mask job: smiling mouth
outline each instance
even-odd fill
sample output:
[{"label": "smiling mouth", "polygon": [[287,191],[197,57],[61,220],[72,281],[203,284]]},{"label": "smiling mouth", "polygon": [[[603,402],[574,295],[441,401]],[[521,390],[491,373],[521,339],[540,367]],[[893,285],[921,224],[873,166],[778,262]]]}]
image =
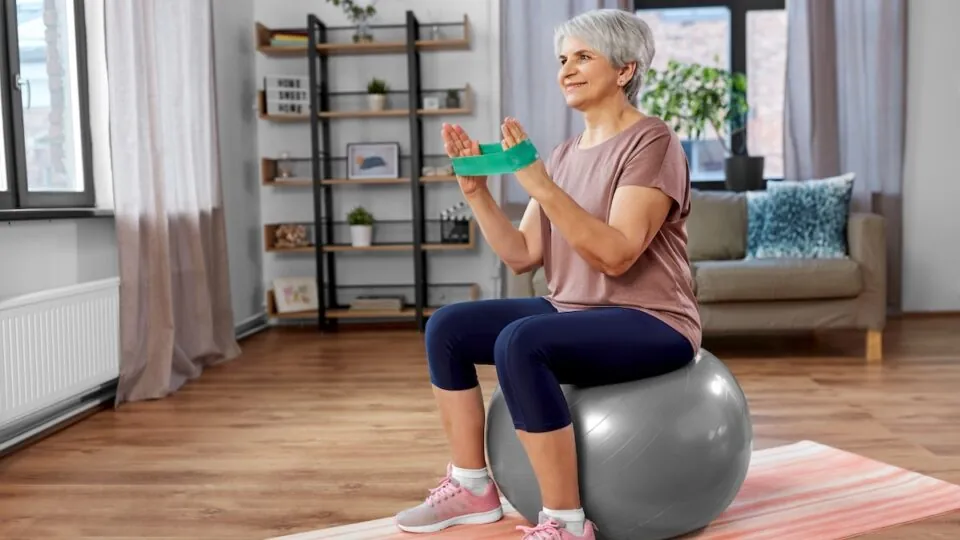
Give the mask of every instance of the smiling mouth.
[{"label": "smiling mouth", "polygon": [[565,89],[568,90],[574,90],[579,88],[585,85],[587,83],[569,83],[565,85]]}]

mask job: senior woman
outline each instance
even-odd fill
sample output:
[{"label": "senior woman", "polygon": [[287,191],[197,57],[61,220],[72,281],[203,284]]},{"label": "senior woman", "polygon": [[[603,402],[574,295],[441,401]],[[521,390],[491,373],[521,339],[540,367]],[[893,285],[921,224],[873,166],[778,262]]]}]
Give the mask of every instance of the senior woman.
[{"label": "senior woman", "polygon": [[[685,222],[690,209],[690,182],[686,159],[678,138],[662,120],[642,114],[634,104],[655,50],[650,28],[633,14],[618,10],[593,10],[571,19],[555,30],[559,64],[558,83],[568,106],[583,114],[585,130],[552,150],[546,162],[538,160],[514,174],[531,198],[518,228],[501,212],[482,177],[457,178],[487,243],[516,274],[543,265],[549,288],[547,297],[484,300],[452,304],[437,311],[428,321],[425,341],[432,387],[452,454],[446,477],[421,504],[396,515],[396,526],[407,532],[434,532],[453,525],[488,523],[503,517],[498,492],[489,475],[484,453],[484,406],[475,365],[492,363],[519,436],[536,474],[543,505],[536,527],[522,527],[524,538],[595,539],[594,527],[581,507],[574,431],[560,384],[603,385],[656,376],[679,368],[691,361],[700,345],[701,328],[686,248]],[[446,152],[452,157],[479,155],[479,145],[458,126],[443,125]],[[502,123],[502,144],[508,148],[527,138],[520,124],[510,117]]]}]

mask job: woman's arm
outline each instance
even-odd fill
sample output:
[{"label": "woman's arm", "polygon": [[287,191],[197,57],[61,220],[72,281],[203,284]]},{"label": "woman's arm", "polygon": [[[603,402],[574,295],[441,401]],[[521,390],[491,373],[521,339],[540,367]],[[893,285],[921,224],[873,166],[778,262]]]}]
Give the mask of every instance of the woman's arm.
[{"label": "woman's arm", "polygon": [[646,249],[662,225],[674,202],[659,189],[637,186],[623,186],[616,189],[613,199],[608,223],[604,223],[587,212],[551,181],[543,181],[543,186],[531,194],[539,203],[553,225],[567,241],[590,265],[609,276],[619,276],[628,270]]},{"label": "woman's arm", "polygon": [[466,199],[472,210],[475,218],[486,241],[503,262],[516,274],[521,274],[533,269],[542,264],[542,240],[540,234],[540,207],[536,200],[531,199],[524,213],[519,228],[515,227],[493,198],[488,189],[485,187],[470,194]]},{"label": "woman's arm", "polygon": [[[580,255],[597,270],[611,276],[619,276],[628,270],[646,249],[669,215],[675,201],[662,190],[652,186],[660,173],[673,174],[669,169],[675,160],[666,160],[667,150],[672,151],[670,133],[666,132],[649,145],[643,155],[633,155],[624,171],[620,186],[615,190],[608,222],[598,219],[582,208],[550,178],[541,159],[514,174],[532,198],[538,202],[553,226]],[[527,137],[517,121],[508,117],[502,128],[505,143],[509,148]],[[668,162],[668,166],[665,170],[661,165]]]}]

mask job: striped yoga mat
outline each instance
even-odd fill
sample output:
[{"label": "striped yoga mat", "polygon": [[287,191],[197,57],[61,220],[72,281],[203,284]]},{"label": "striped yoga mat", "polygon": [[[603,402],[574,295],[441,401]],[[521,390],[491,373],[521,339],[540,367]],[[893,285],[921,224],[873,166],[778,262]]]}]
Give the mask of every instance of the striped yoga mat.
[{"label": "striped yoga mat", "polygon": [[[718,540],[723,539],[832,540],[848,538],[884,528],[921,520],[939,514],[960,510],[960,487],[946,482],[810,441],[801,442],[754,452],[745,483],[732,505],[705,530],[685,538]],[[431,534],[408,534],[394,528],[393,517],[280,537],[270,540],[391,540],[434,539],[517,540],[520,534],[515,526],[528,524],[504,500],[505,519],[490,525],[452,527],[443,532]]]}]

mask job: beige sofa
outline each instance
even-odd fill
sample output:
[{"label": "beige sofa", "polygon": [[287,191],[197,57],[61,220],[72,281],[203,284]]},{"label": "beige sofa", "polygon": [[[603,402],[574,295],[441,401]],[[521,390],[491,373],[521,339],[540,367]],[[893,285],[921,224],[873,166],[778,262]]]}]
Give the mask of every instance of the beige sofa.
[{"label": "beige sofa", "polygon": [[[854,329],[866,331],[865,353],[868,360],[879,361],[882,356],[882,334],[886,319],[886,263],[884,223],[882,217],[876,214],[854,213],[849,218],[847,231],[849,255],[848,259],[745,259],[747,230],[746,194],[732,192],[694,191],[691,214],[688,220],[688,254],[692,264],[704,335],[836,329]],[[511,297],[524,297],[547,294],[542,268],[525,274],[509,276],[506,294]]]}]

